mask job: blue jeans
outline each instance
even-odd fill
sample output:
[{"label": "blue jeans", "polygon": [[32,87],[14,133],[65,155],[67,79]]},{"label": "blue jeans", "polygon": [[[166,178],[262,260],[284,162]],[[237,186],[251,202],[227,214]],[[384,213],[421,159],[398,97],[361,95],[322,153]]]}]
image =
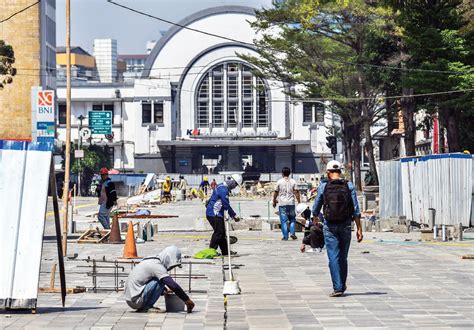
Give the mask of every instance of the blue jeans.
[{"label": "blue jeans", "polygon": [[143,302],[141,307],[140,310],[147,310],[152,307],[163,293],[164,289],[165,289],[165,285],[161,283],[158,279],[154,279],[149,282],[146,285],[142,293],[142,297],[141,299]]},{"label": "blue jeans", "polygon": [[110,209],[107,209],[106,204],[107,203],[102,203],[99,208],[98,217],[99,222],[101,223],[105,230],[106,229],[110,229]]},{"label": "blue jeans", "polygon": [[283,239],[288,239],[288,227],[287,223],[289,220],[290,224],[290,231],[291,235],[295,235],[295,227],[296,219],[295,206],[293,205],[286,205],[284,206],[279,206],[279,213],[281,224],[281,230],[283,235]]},{"label": "blue jeans", "polygon": [[345,289],[348,271],[348,264],[347,260],[351,239],[351,220],[342,224],[329,224],[325,220],[323,230],[329,263],[329,267],[334,291],[342,292]]}]

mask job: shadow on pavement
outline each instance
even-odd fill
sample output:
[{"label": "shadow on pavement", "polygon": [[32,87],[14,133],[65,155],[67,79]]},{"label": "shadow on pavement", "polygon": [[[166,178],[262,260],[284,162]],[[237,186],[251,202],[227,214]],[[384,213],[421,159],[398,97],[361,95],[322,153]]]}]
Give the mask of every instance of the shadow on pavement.
[{"label": "shadow on pavement", "polygon": [[362,292],[360,293],[347,293],[343,295],[346,296],[357,296],[374,295],[385,295],[388,293],[384,292]]},{"label": "shadow on pavement", "polygon": [[[91,307],[38,307],[36,310],[36,314],[44,314],[55,313],[70,312],[88,310],[95,310],[104,308],[106,307],[89,306]],[[4,314],[11,315],[21,315],[32,314],[32,310],[28,309],[10,309],[8,310],[0,310],[0,315]]]}]

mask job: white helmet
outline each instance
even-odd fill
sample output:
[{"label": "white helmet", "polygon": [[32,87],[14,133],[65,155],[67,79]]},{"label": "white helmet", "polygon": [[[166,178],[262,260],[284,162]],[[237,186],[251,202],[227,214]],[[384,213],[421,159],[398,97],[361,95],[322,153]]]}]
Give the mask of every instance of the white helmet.
[{"label": "white helmet", "polygon": [[339,161],[335,160],[332,160],[328,162],[327,167],[327,171],[334,170],[342,170],[342,165]]},{"label": "white helmet", "polygon": [[243,178],[241,174],[239,174],[235,173],[237,174],[232,174],[231,177],[237,184],[239,186],[241,186],[243,182]]},{"label": "white helmet", "polygon": [[299,216],[308,208],[308,205],[304,203],[299,203],[296,207],[296,215]]}]

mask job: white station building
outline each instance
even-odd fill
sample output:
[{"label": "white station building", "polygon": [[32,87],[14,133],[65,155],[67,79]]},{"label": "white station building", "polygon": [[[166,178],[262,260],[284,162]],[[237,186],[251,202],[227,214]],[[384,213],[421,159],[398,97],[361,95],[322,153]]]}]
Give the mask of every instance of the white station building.
[{"label": "white station building", "polygon": [[[161,37],[148,57],[141,78],[129,83],[74,83],[72,90],[72,139],[77,142],[79,136],[80,116],[84,118],[81,127],[87,128],[88,111],[113,111],[113,136],[94,135],[90,138],[85,134],[83,144],[89,143],[106,146],[115,168],[125,172],[187,173],[202,173],[207,170],[220,171],[232,171],[245,170],[267,173],[279,172],[283,166],[288,166],[296,173],[316,173],[323,170],[320,163],[331,157],[326,141],[327,128],[337,121],[324,103],[293,103],[284,92],[286,87],[279,82],[257,78],[254,73],[257,68],[239,58],[238,54],[257,54],[251,44],[256,36],[248,21],[255,19],[254,8],[238,6],[221,6],[200,11],[180,21],[179,25],[227,37],[241,42],[231,41],[174,26]],[[59,106],[59,139],[65,141],[65,88],[61,86],[58,90]]]}]

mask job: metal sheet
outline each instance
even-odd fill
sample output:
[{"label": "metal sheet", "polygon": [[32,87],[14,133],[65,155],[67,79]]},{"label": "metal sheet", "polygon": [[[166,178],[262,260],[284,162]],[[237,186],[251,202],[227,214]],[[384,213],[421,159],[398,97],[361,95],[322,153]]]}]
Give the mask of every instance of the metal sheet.
[{"label": "metal sheet", "polygon": [[11,298],[20,301],[37,298],[37,291],[39,279],[39,273],[42,250],[42,244],[44,229],[44,222],[46,211],[47,198],[51,157],[51,153],[33,150],[29,150],[27,154],[24,179],[26,186],[22,195],[22,209],[19,227],[15,272],[12,294]]},{"label": "metal sheet", "polygon": [[0,213],[2,228],[0,231],[0,264],[3,268],[0,272],[0,299],[4,300],[4,308],[11,297],[14,274],[15,261],[20,215],[23,186],[24,170],[26,162],[26,153],[25,148],[26,144],[22,142],[3,142],[0,151],[1,155],[0,162]]},{"label": "metal sheet", "polygon": [[0,263],[2,267],[0,274],[0,307],[7,308],[31,308],[31,302],[36,302],[41,256],[43,234],[51,156],[51,145],[40,143],[12,142],[0,141],[0,212],[2,228],[0,232]]},{"label": "metal sheet", "polygon": [[[428,224],[428,210],[433,207],[436,211],[436,224],[457,225],[461,223],[465,226],[469,226],[472,220],[473,214],[474,169],[472,156],[461,154],[443,154],[441,155],[433,155],[416,158],[406,158],[400,160],[400,180],[391,166],[399,161],[380,162],[380,169],[380,216],[384,217],[405,215],[409,219],[421,223]],[[398,184],[401,188],[400,196],[394,195]],[[402,209],[397,211],[395,204],[401,201]]]}]

